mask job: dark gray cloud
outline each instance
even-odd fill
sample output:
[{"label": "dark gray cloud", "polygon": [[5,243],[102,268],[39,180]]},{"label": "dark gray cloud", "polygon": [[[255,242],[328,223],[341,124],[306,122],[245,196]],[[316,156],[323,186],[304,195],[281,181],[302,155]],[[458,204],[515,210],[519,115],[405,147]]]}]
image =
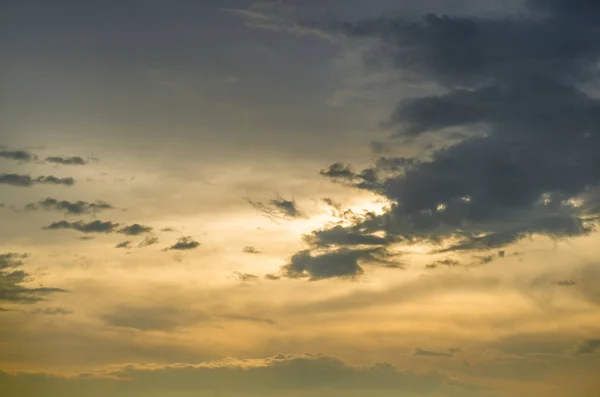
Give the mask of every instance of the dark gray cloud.
[{"label": "dark gray cloud", "polygon": [[47,184],[60,185],[71,186],[75,184],[75,180],[70,177],[61,178],[53,176],[42,176],[34,178],[28,175],[10,174],[0,174],[0,184],[6,184],[14,186],[24,187],[28,187],[32,186],[36,184]]},{"label": "dark gray cloud", "polygon": [[450,351],[446,352],[442,352],[426,350],[418,348],[417,347],[413,353],[413,356],[432,357],[440,357],[451,358],[455,355]]},{"label": "dark gray cloud", "polygon": [[27,162],[34,160],[37,158],[34,154],[23,150],[14,150],[0,149],[0,158],[3,158],[11,160]]},{"label": "dark gray cloud", "polygon": [[31,279],[30,273],[18,269],[24,265],[23,260],[28,256],[24,254],[6,253],[0,255],[0,301],[14,303],[33,303],[45,300],[44,296],[52,293],[63,292],[67,292],[59,288],[41,287],[32,288],[22,285]]},{"label": "dark gray cloud", "polygon": [[85,165],[89,163],[86,160],[81,157],[77,156],[69,157],[53,156],[45,158],[45,162],[54,164],[67,165]]},{"label": "dark gray cloud", "polygon": [[112,205],[106,202],[102,201],[88,202],[79,200],[75,201],[60,200],[53,198],[47,198],[36,203],[31,203],[25,206],[25,209],[30,211],[39,209],[50,210],[61,212],[63,212],[68,215],[94,214],[106,210],[115,209]]},{"label": "dark gray cloud", "polygon": [[[600,29],[594,18],[600,17],[600,9],[594,1],[532,1],[527,2],[530,13],[516,18],[488,18],[427,15],[419,20],[384,17],[336,26],[348,37],[377,39],[378,44],[365,59],[367,66],[374,69],[383,64],[391,65],[401,74],[415,76],[443,87],[442,92],[401,100],[386,124],[400,140],[413,140],[425,135],[443,138],[453,131],[474,131],[458,141],[436,150],[427,158],[381,158],[374,165],[359,172],[339,161],[320,173],[336,181],[379,194],[393,203],[383,215],[374,215],[346,229],[349,237],[357,230],[385,233],[383,238],[391,242],[425,240],[429,242],[458,241],[446,251],[500,248],[533,234],[562,238],[583,235],[592,231],[600,217],[600,156],[600,100],[586,89],[597,82],[597,61],[600,54]],[[326,245],[331,237],[345,236],[337,225],[329,231],[314,232],[314,244]]]},{"label": "dark gray cloud", "polygon": [[598,350],[600,350],[600,339],[589,339],[584,341],[578,346],[577,346],[574,352],[576,354],[592,354],[596,352]]},{"label": "dark gray cloud", "polygon": [[323,253],[314,253],[309,250],[300,251],[292,256],[289,261],[281,270],[281,274],[286,277],[293,278],[308,278],[311,280],[317,280],[331,278],[353,278],[363,274],[364,270],[360,264],[364,262],[373,263],[391,267],[400,267],[398,263],[390,261],[387,254],[382,250],[378,248],[351,249],[347,248],[340,248]]},{"label": "dark gray cloud", "polygon": [[299,209],[294,199],[288,200],[281,197],[270,200],[267,204],[260,202],[255,202],[249,199],[248,202],[257,210],[266,216],[272,219],[281,219],[288,220],[305,217],[304,213]]},{"label": "dark gray cloud", "polygon": [[116,231],[119,225],[120,224],[109,221],[103,221],[97,220],[86,223],[87,222],[81,221],[71,222],[63,220],[63,221],[54,222],[48,226],[44,227],[44,229],[49,230],[66,229],[70,229],[78,231],[84,233],[112,233]]},{"label": "dark gray cloud", "polygon": [[135,224],[129,225],[122,228],[118,230],[118,233],[121,233],[126,235],[135,236],[148,233],[152,231],[153,230],[151,227],[139,224]]},{"label": "dark gray cloud", "polygon": [[196,241],[190,236],[186,236],[184,237],[180,237],[176,243],[168,248],[166,249],[169,250],[189,250],[197,248],[200,244],[200,243]]}]

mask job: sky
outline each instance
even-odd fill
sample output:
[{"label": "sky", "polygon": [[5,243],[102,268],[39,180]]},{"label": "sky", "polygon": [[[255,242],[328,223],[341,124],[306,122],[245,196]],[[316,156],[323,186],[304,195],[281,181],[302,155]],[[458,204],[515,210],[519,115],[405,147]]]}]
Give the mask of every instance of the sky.
[{"label": "sky", "polygon": [[597,226],[600,219],[600,3],[594,0],[169,0],[4,0],[0,2],[0,390],[1,396],[230,397],[234,396],[515,397],[594,397],[600,392],[600,269]]}]

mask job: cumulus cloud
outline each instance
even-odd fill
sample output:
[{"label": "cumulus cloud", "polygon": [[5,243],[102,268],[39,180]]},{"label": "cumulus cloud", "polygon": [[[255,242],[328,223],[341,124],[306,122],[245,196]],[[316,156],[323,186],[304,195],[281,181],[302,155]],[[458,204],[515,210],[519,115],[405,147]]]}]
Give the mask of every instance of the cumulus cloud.
[{"label": "cumulus cloud", "polygon": [[190,236],[186,236],[184,237],[180,237],[176,243],[168,248],[166,249],[169,250],[189,250],[197,248],[200,244],[200,243],[196,241]]},{"label": "cumulus cloud", "polygon": [[47,198],[36,203],[30,203],[25,206],[26,210],[31,211],[41,209],[62,212],[68,215],[97,214],[96,213],[106,210],[115,209],[112,205],[106,202],[102,201],[88,202],[79,200],[75,201],[60,200],[53,198]]},{"label": "cumulus cloud", "polygon": [[75,184],[75,180],[70,177],[61,178],[50,175],[51,176],[46,176],[32,177],[28,175],[10,174],[0,174],[0,184],[6,184],[14,186],[24,187],[28,187],[32,186],[36,184],[41,184],[60,185],[71,186]]},{"label": "cumulus cloud", "polygon": [[61,288],[43,287],[36,287],[34,288],[26,286],[26,282],[31,280],[31,274],[19,269],[24,265],[23,261],[28,255],[13,253],[0,254],[0,301],[12,303],[34,303],[44,300],[45,295],[60,292],[67,292]]},{"label": "cumulus cloud", "polygon": [[54,164],[65,165],[85,165],[89,163],[86,160],[81,157],[77,156],[69,157],[53,156],[45,158],[45,162]]}]

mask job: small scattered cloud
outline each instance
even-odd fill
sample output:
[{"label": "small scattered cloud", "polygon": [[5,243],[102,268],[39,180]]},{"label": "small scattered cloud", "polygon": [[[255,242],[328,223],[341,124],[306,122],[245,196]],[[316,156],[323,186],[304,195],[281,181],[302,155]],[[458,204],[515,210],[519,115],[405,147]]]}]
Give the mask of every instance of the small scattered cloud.
[{"label": "small scattered cloud", "polygon": [[54,164],[65,165],[87,165],[89,161],[87,161],[81,157],[77,156],[69,157],[53,156],[45,158],[45,162]]},{"label": "small scattered cloud", "polygon": [[14,150],[0,149],[0,158],[2,158],[17,161],[25,162],[29,162],[35,160],[37,156],[27,151],[21,150]]},{"label": "small scattered cloud", "polygon": [[98,220],[92,221],[87,223],[83,221],[70,222],[65,220],[61,221],[55,222],[43,228],[47,230],[70,229],[78,231],[84,233],[112,233],[116,231],[119,225],[120,224],[109,221],[102,221]]},{"label": "small scattered cloud", "polygon": [[245,246],[242,250],[242,252],[250,254],[258,254],[262,252],[258,250],[253,246]]},{"label": "small scattered cloud", "polygon": [[249,199],[248,202],[258,211],[264,215],[272,219],[292,220],[293,219],[305,217],[304,213],[299,209],[294,199],[288,200],[281,197],[270,200],[267,204],[260,202],[255,202]]},{"label": "small scattered cloud", "polygon": [[42,209],[60,212],[70,215],[95,214],[101,211],[115,209],[112,205],[106,202],[102,201],[88,202],[79,200],[75,201],[60,200],[53,198],[47,198],[36,203],[30,203],[25,206],[25,210],[30,211]]},{"label": "small scattered cloud", "polygon": [[555,281],[553,284],[560,286],[572,286],[576,285],[576,282],[571,280],[558,280],[560,281]]},{"label": "small scattered cloud", "polygon": [[119,243],[115,246],[115,248],[122,249],[127,249],[131,247],[131,241],[127,240]]},{"label": "small scattered cloud", "polygon": [[200,243],[196,241],[190,236],[186,236],[184,237],[180,237],[177,242],[173,245],[167,248],[167,250],[191,250],[196,248],[201,245],[200,244]]},{"label": "small scattered cloud", "polygon": [[234,274],[237,280],[243,283],[247,283],[256,281],[258,280],[258,276],[251,274],[247,273],[235,272]]},{"label": "small scattered cloud", "polygon": [[412,354],[413,356],[432,357],[440,357],[451,358],[455,355],[450,350],[447,352],[442,352],[427,350],[416,348],[414,352]]},{"label": "small scattered cloud", "polygon": [[23,187],[29,187],[38,184],[61,185],[67,186],[71,186],[75,184],[75,180],[70,177],[61,178],[53,176],[42,176],[34,178],[28,175],[10,174],[0,174],[0,184],[6,184],[14,186]]},{"label": "small scattered cloud", "polygon": [[154,236],[146,236],[139,244],[138,242],[138,247],[141,247],[139,248],[150,246],[159,243],[159,241],[158,237]]},{"label": "small scattered cloud", "polygon": [[118,234],[119,233],[131,236],[135,236],[143,234],[149,233],[153,230],[151,227],[139,224],[135,224],[129,225],[122,228],[118,230]]}]

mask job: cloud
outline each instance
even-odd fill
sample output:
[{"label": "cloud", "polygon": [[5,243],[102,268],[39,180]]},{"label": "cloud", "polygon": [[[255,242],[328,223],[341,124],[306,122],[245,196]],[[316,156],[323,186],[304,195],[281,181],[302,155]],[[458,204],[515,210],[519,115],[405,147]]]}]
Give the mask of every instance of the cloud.
[{"label": "cloud", "polygon": [[0,301],[12,303],[33,303],[45,300],[44,296],[49,294],[66,291],[60,288],[42,287],[31,288],[23,285],[32,278],[30,273],[18,269],[24,265],[23,259],[28,257],[24,254],[8,253],[0,254]]},{"label": "cloud", "polygon": [[280,219],[289,220],[299,218],[304,218],[305,216],[302,211],[300,211],[294,199],[288,200],[281,197],[278,197],[269,201],[267,205],[260,202],[255,202],[249,199],[247,200],[255,209],[271,219]]},{"label": "cloud", "polygon": [[186,236],[184,237],[180,237],[176,243],[168,248],[166,249],[169,250],[189,250],[197,248],[200,244],[200,243],[196,241],[190,236]]},{"label": "cloud", "polygon": [[0,174],[0,184],[6,184],[14,186],[24,187],[28,187],[32,186],[36,184],[45,184],[60,185],[71,186],[75,184],[75,180],[70,177],[61,178],[53,176],[42,176],[34,178],[28,175],[10,174]]},{"label": "cloud", "polygon": [[234,273],[238,281],[245,283],[256,281],[258,278],[258,276],[252,274],[246,273],[236,272]]},{"label": "cloud", "polygon": [[258,250],[253,246],[245,246],[242,250],[242,252],[250,254],[258,254],[262,252]]},{"label": "cloud", "polygon": [[600,349],[600,339],[590,339],[583,341],[580,345],[576,347],[574,353],[578,355],[585,354],[592,354],[596,352],[596,351]]},{"label": "cloud", "polygon": [[399,264],[390,262],[383,251],[378,248],[352,249],[341,248],[336,250],[323,253],[314,254],[309,250],[300,251],[292,256],[289,261],[281,270],[282,275],[291,278],[308,278],[311,280],[315,280],[331,278],[353,278],[359,276],[364,272],[361,263],[365,262],[382,264],[386,266],[399,267]]},{"label": "cloud", "polygon": [[68,215],[94,214],[106,210],[115,209],[112,205],[106,202],[102,201],[88,202],[79,200],[73,202],[65,200],[58,200],[54,198],[47,198],[36,203],[31,203],[25,206],[25,209],[30,211],[39,209],[50,210],[61,212],[63,212]]},{"label": "cloud", "polygon": [[29,152],[22,150],[12,150],[0,149],[0,158],[3,158],[17,161],[28,162],[36,159],[37,157],[33,154]]},{"label": "cloud", "polygon": [[51,156],[51,157],[46,157],[45,162],[56,164],[65,165],[85,165],[89,163],[81,157],[78,156],[70,157]]},{"label": "cloud", "polygon": [[138,245],[139,248],[146,247],[152,245],[157,244],[159,241],[158,237],[154,236],[146,236]]},{"label": "cloud", "polygon": [[138,224],[134,224],[120,227],[121,224],[110,221],[105,221],[97,220],[89,222],[79,221],[71,222],[65,220],[61,221],[55,222],[43,228],[47,230],[70,229],[85,233],[115,233],[113,232],[134,236],[150,232],[153,228]]},{"label": "cloud", "polygon": [[[593,231],[600,217],[600,165],[597,154],[600,150],[600,99],[590,94],[588,89],[596,79],[597,60],[600,55],[600,32],[593,21],[600,16],[600,8],[589,2],[545,1],[528,1],[529,13],[517,18],[452,17],[429,14],[418,20],[384,17],[332,26],[350,39],[371,38],[377,43],[363,60],[369,71],[389,64],[400,74],[422,79],[440,87],[439,91],[401,100],[384,125],[393,132],[395,139],[417,142],[425,136],[442,141],[454,131],[466,131],[459,140],[433,151],[429,157],[418,158],[404,157],[381,158],[373,165],[358,172],[340,161],[332,164],[320,174],[338,182],[380,195],[392,204],[382,213],[343,228],[336,226],[313,233],[313,240],[319,241],[318,234],[333,242],[353,238],[366,240],[365,233],[376,233],[389,243],[422,241],[428,244],[442,244],[444,251],[497,249],[534,234],[560,239],[585,235]],[[359,236],[352,235],[357,229],[362,231]]]},{"label": "cloud", "polygon": [[122,306],[115,309],[112,312],[101,315],[101,319],[107,324],[115,327],[136,329],[143,331],[172,331],[180,327],[187,326],[199,321],[208,319],[208,316],[201,312],[193,313],[188,313],[175,307],[151,307],[147,308]]},{"label": "cloud", "polygon": [[440,352],[421,349],[417,347],[413,353],[413,356],[432,357],[440,357],[451,358],[454,356],[452,352]]},{"label": "cloud", "polygon": [[560,286],[573,286],[577,283],[571,280],[558,280],[560,281],[555,281],[554,284]]},{"label": "cloud", "polygon": [[73,311],[67,309],[62,307],[55,307],[53,308],[43,308],[45,309],[40,308],[34,309],[30,311],[31,314],[35,314],[47,316],[50,315],[50,316],[59,315],[68,315],[73,313]]},{"label": "cloud", "polygon": [[88,223],[81,221],[71,222],[63,220],[61,221],[55,222],[43,228],[47,230],[68,229],[72,229],[84,233],[111,233],[117,230],[119,224],[108,221],[102,221],[98,220],[92,221]]},{"label": "cloud", "polygon": [[114,247],[119,249],[124,248],[122,249],[127,249],[131,247],[131,241],[127,240],[119,243]]},{"label": "cloud", "polygon": [[135,224],[129,225],[124,227],[117,231],[120,233],[127,235],[134,236],[151,232],[153,230],[151,227],[139,224]]},{"label": "cloud", "polygon": [[231,359],[220,362],[212,362],[158,366],[127,365],[95,376],[91,374],[69,378],[60,378],[47,374],[19,373],[15,376],[0,372],[0,380],[16,395],[59,395],[69,397],[85,394],[93,397],[106,395],[108,389],[111,396],[122,397],[129,395],[160,395],[177,391],[178,396],[186,397],[218,394],[276,396],[291,393],[317,397],[365,394],[376,396],[398,395],[407,397],[436,395],[452,397],[488,395],[484,388],[450,378],[438,372],[426,372],[420,373],[401,370],[388,363],[381,363],[365,366],[352,366],[332,357],[309,353],[300,355],[288,354],[278,354],[270,358],[241,360]]}]

